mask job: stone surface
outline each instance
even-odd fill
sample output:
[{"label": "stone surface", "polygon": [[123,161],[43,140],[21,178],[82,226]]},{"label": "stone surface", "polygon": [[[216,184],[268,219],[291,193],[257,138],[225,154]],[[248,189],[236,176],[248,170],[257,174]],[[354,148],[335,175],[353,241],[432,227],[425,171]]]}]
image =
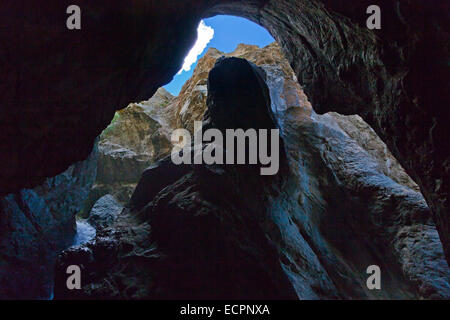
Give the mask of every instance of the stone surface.
[{"label": "stone surface", "polygon": [[[177,172],[169,157],[161,165],[147,170],[140,184],[152,184],[157,180],[160,187],[154,186],[155,192],[149,193],[147,188],[138,186],[136,190],[144,190],[148,193],[136,194],[130,204],[133,208],[121,216],[115,225],[96,238],[96,242],[81,249],[66,251],[62,256],[57,270],[62,270],[68,259],[81,263],[91,272],[85,283],[86,289],[73,294],[65,289],[60,281],[54,292],[58,298],[76,297],[103,298],[277,298],[296,299],[295,292],[277,259],[277,254],[272,244],[258,224],[265,220],[264,214],[258,217],[266,202],[263,184],[258,184],[259,171],[251,166],[234,166],[219,168],[200,166],[187,174]],[[232,115],[253,101],[253,111],[260,111],[260,117],[251,117],[251,112],[244,113],[239,124],[247,123],[258,128],[271,128],[275,126],[270,115],[270,101],[267,88],[262,78],[263,72],[242,59],[231,58],[216,65],[217,78],[212,70],[209,81],[220,81],[224,72],[227,82],[233,86],[234,91],[222,91],[219,85],[212,96],[221,97],[227,92],[228,101],[218,100],[234,108],[228,113],[221,113],[224,104],[216,105],[213,99],[209,100],[209,125],[220,128],[236,118]],[[174,176],[175,183],[165,186],[163,180],[154,175],[165,168]],[[95,257],[99,252],[100,247],[107,248],[104,254],[109,257],[100,268],[107,271],[106,278],[102,275]],[[257,197],[251,201],[242,196],[236,187],[244,188],[243,195],[250,188],[258,187]],[[253,94],[242,100],[243,92],[248,92],[243,82],[252,87]],[[120,277],[116,272],[124,267],[124,263],[129,267]],[[117,279],[111,286],[106,285],[110,276]],[[245,174],[248,181],[238,181],[239,174]],[[127,288],[123,290],[116,287],[117,280]],[[138,205],[148,203],[156,192],[152,202],[142,207]],[[62,278],[58,271],[57,281]],[[150,233],[149,220],[152,228]]]},{"label": "stone surface", "polygon": [[[239,50],[259,64],[261,68],[235,57],[218,60],[208,79],[207,113],[202,112],[198,101],[193,112],[186,111],[190,122],[203,113],[204,127],[227,128],[280,128],[282,140],[280,172],[275,176],[261,176],[254,166],[224,165],[173,165],[169,158],[159,161],[144,172],[127,208],[110,227],[102,231],[92,242],[81,248],[67,250],[59,258],[56,276],[56,298],[115,298],[192,298],[375,299],[450,299],[450,273],[430,210],[398,163],[385,164],[393,159],[383,144],[361,119],[334,114],[316,115],[291,69],[278,59],[264,60],[263,56],[276,56],[278,48],[272,45],[262,49],[240,46]],[[75,293],[65,289],[63,271],[68,264],[80,264],[90,271],[82,290]],[[377,264],[382,270],[382,291],[371,291],[366,288],[367,266]],[[212,65],[208,55],[196,66],[206,74],[204,63]],[[352,136],[354,125],[369,138]],[[186,88],[201,81],[196,71]],[[173,113],[183,108],[182,102],[169,106]]]},{"label": "stone surface", "polygon": [[111,123],[100,135],[99,146],[99,154],[97,164],[97,178],[88,199],[85,204],[83,216],[87,217],[92,207],[98,199],[107,194],[114,196],[122,205],[127,203],[144,170],[151,164],[169,154],[171,149],[170,134],[166,117],[166,107],[175,98],[164,89],[160,87],[150,100],[139,103],[132,103],[126,108],[117,112]]},{"label": "stone surface", "polygon": [[31,189],[24,189],[15,194],[10,194],[0,198],[0,299],[46,299],[50,297],[53,287],[53,269],[57,254],[72,244],[76,230],[75,223],[75,216],[82,208],[83,201],[87,198],[96,175],[97,145],[89,157],[84,161],[72,165],[64,172],[56,177],[47,179],[42,185]]},{"label": "stone surface", "polygon": [[378,162],[378,170],[398,183],[410,188],[420,193],[420,190],[416,183],[409,177],[402,167],[389,151],[387,147],[368,124],[360,117],[356,115],[345,116],[332,112],[330,114],[349,137],[354,140]]},{"label": "stone surface", "polygon": [[99,199],[97,201],[90,212],[88,222],[97,229],[105,228],[113,223],[116,218],[123,208],[112,195],[107,194],[103,196]]}]

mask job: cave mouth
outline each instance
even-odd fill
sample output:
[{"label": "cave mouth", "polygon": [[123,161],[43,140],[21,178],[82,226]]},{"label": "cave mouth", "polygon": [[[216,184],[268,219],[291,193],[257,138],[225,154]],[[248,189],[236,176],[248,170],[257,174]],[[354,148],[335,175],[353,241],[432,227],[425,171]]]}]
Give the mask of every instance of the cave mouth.
[{"label": "cave mouth", "polygon": [[[171,252],[176,256],[184,243],[195,242],[198,237],[165,237],[165,228],[179,230],[182,235],[191,226],[196,224],[191,221],[185,227],[172,213],[170,209],[146,212],[146,208],[153,208],[150,203],[163,188],[172,188],[181,177],[175,165],[166,162],[162,165],[156,163],[170,151],[170,142],[167,135],[173,129],[182,127],[192,130],[193,119],[201,120],[205,112],[205,101],[208,95],[215,96],[207,85],[222,82],[210,81],[212,70],[218,66],[217,61],[222,55],[231,56],[235,55],[254,63],[256,68],[264,73],[264,81],[270,93],[270,106],[286,139],[289,152],[288,157],[293,168],[304,169],[310,180],[323,179],[327,189],[337,188],[334,194],[344,193],[340,188],[343,184],[322,175],[328,171],[331,177],[335,174],[344,179],[356,179],[353,175],[361,177],[376,176],[381,183],[363,179],[357,182],[366,184],[367,188],[382,192],[390,185],[389,176],[394,179],[393,168],[399,172],[401,167],[392,155],[388,156],[387,148],[370,127],[359,116],[345,116],[337,113],[315,114],[294,73],[278,45],[273,43],[263,47],[239,45],[234,52],[226,54],[215,49],[211,49],[199,60],[190,78],[183,86],[178,96],[173,96],[163,88],[159,88],[153,97],[149,100],[131,104],[126,108],[117,112],[112,123],[101,135],[99,144],[100,154],[98,179],[102,180],[103,186],[98,183],[93,188],[101,193],[101,188],[109,188],[108,194],[100,196],[93,206],[89,218],[95,224],[108,224],[109,217],[102,216],[107,207],[108,213],[115,212],[111,208],[121,207],[116,196],[125,196],[130,189],[133,197],[118,219],[132,217],[140,222],[133,222],[126,227],[142,226],[147,223],[146,217],[152,216],[151,220],[154,240],[163,246],[172,244]],[[335,224],[320,227],[324,238],[333,242],[358,271],[375,257],[367,253],[353,254],[348,252],[348,244],[340,239],[349,239],[348,230],[336,230]],[[308,188],[303,188],[299,183],[304,177],[299,178],[296,171],[290,181],[303,197],[294,201],[291,217],[294,221],[301,216],[304,208],[310,208],[312,212],[319,209],[321,205],[308,198]],[[330,209],[323,216],[344,216],[343,221],[350,217],[363,206],[357,201],[351,203],[361,207],[348,208],[338,202],[343,199],[324,196],[325,202],[334,204],[336,212]],[[326,255],[314,245],[314,240],[298,233],[295,237],[305,237],[328,274],[339,279],[339,274],[345,267],[339,266],[335,268],[333,264],[323,259]],[[246,112],[251,102],[242,98],[245,102],[233,111],[240,115],[245,114],[244,119],[258,118],[256,113]],[[328,152],[320,153],[321,145],[316,145],[315,139],[325,141],[330,138],[339,140],[337,145],[323,143]],[[72,259],[77,260],[77,250],[74,250],[60,266],[58,270]],[[58,285],[57,297],[61,298],[71,294]],[[282,221],[275,219],[270,222],[281,228],[288,228]],[[358,240],[349,240],[357,248],[356,252],[363,251]],[[387,296],[402,296],[395,287]],[[290,274],[292,283],[301,281],[299,276]],[[386,278],[401,278],[401,273],[391,273]],[[325,297],[335,297],[333,292],[308,294],[321,294]],[[304,254],[301,247],[297,252],[290,252],[292,256]],[[226,101],[226,94],[222,93],[217,101]],[[373,168],[376,164],[383,173],[375,173]],[[302,296],[301,286],[297,287],[296,295]],[[338,288],[349,294],[345,284]],[[358,169],[356,175],[352,169],[354,163]],[[262,229],[271,236],[275,236],[270,230]],[[273,201],[283,201],[274,194]],[[363,278],[365,270],[355,276]],[[376,194],[375,199],[383,198],[383,194]],[[293,190],[279,189],[283,194]],[[291,264],[287,261],[282,261],[283,267]],[[393,188],[397,193],[400,187],[396,184]],[[315,158],[315,164],[311,165],[311,158]],[[369,215],[367,225],[372,225]],[[281,213],[277,210],[273,210],[274,215]],[[179,291],[168,289],[171,294]],[[357,153],[362,154],[360,163]],[[309,216],[310,211],[306,211],[304,216]],[[389,217],[389,210],[383,210]],[[351,144],[351,149],[347,149],[347,144]],[[153,297],[152,292],[148,292],[149,297]],[[222,84],[221,89],[229,87]],[[137,188],[132,184],[139,182]],[[311,130],[308,135],[308,123]],[[362,165],[368,165],[367,171]],[[349,166],[346,161],[353,161]],[[319,195],[322,190],[315,190]],[[252,196],[251,189],[247,193]],[[235,84],[231,81],[230,88]],[[291,282],[286,282],[289,288]],[[297,145],[291,141],[298,141]],[[181,175],[185,174],[181,168]],[[187,279],[180,279],[179,283]],[[207,290],[207,286],[200,288]],[[405,172],[401,173],[408,178]]]}]

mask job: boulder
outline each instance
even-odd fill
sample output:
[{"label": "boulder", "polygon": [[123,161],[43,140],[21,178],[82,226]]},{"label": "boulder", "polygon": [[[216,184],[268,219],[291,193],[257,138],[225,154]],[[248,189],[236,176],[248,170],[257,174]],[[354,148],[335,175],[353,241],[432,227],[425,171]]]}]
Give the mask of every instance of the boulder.
[{"label": "boulder", "polygon": [[96,161],[98,152],[96,144],[94,149],[86,160],[73,165],[60,175],[48,179],[41,185],[32,189],[24,189],[17,193],[8,195],[0,198],[0,299],[47,299],[52,296],[54,275],[53,271],[57,254],[68,247],[73,243],[76,231],[75,216],[82,209],[84,200],[87,198],[96,176]]}]

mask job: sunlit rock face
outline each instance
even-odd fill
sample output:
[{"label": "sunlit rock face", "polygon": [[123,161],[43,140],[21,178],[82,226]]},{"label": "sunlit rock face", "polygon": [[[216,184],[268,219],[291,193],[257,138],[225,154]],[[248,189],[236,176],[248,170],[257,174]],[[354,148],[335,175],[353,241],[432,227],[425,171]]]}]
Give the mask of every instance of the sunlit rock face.
[{"label": "sunlit rock face", "polygon": [[97,146],[95,146],[90,156],[84,161],[72,165],[64,172],[56,177],[47,179],[44,184],[32,189],[24,189],[15,194],[10,194],[0,198],[0,299],[47,299],[52,295],[53,285],[53,272],[55,260],[58,253],[72,244],[76,233],[75,216],[82,209],[84,200],[87,198],[96,176]]},{"label": "sunlit rock face", "polygon": [[128,107],[117,112],[111,123],[101,134],[99,140],[99,154],[97,164],[97,177],[88,199],[84,207],[84,216],[88,216],[93,205],[99,198],[107,194],[114,196],[120,203],[125,204],[129,199],[144,170],[152,163],[170,153],[171,147],[169,126],[165,115],[167,106],[174,98],[171,94],[161,87],[150,100],[137,103],[131,103]]},{"label": "sunlit rock face", "polygon": [[[265,178],[251,168],[225,165],[175,165],[167,158],[151,165],[143,174],[127,208],[117,218],[113,225],[101,231],[93,242],[81,248],[64,252],[58,262],[56,278],[56,298],[274,298],[305,299],[450,298],[449,272],[430,210],[413,182],[369,126],[361,118],[330,113],[323,115],[316,114],[278,46],[273,44],[263,48],[241,45],[232,53],[226,55],[212,48],[199,62],[192,77],[184,86],[179,96],[169,103],[163,113],[169,128],[185,127],[192,131],[194,120],[203,119],[206,127],[276,127],[280,129],[282,142],[280,170],[276,176]],[[82,264],[91,271],[82,290],[75,292],[65,290],[65,267],[71,264]],[[366,268],[371,265],[379,265],[382,271],[382,290],[368,290]],[[230,70],[234,70],[238,78],[232,78]],[[249,85],[239,85],[241,79]]]}]

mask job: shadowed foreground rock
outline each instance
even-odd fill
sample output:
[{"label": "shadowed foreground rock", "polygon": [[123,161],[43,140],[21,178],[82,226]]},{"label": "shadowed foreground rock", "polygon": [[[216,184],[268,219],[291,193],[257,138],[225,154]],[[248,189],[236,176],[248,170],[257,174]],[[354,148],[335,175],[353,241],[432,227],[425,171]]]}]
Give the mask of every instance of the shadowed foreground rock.
[{"label": "shadowed foreground rock", "polygon": [[[216,128],[252,127],[261,128],[279,128],[281,133],[280,170],[276,176],[260,176],[258,167],[242,165],[188,165],[176,166],[168,159],[159,162],[144,172],[127,208],[118,217],[114,224],[98,233],[94,241],[79,248],[67,250],[60,256],[56,270],[55,297],[59,299],[80,298],[96,299],[103,298],[124,299],[139,298],[234,298],[291,299],[450,298],[449,272],[438,235],[429,210],[421,194],[391,179],[380,165],[382,161],[365,150],[363,140],[352,139],[341,127],[346,121],[331,113],[321,116],[314,113],[305,95],[289,71],[277,64],[262,64],[260,69],[242,59],[226,58],[219,60],[209,74],[207,111],[204,116],[204,126]],[[68,291],[65,285],[67,265],[76,264],[82,266],[83,290]],[[366,268],[373,264],[380,265],[382,272],[382,291],[369,291],[366,286]]]}]

